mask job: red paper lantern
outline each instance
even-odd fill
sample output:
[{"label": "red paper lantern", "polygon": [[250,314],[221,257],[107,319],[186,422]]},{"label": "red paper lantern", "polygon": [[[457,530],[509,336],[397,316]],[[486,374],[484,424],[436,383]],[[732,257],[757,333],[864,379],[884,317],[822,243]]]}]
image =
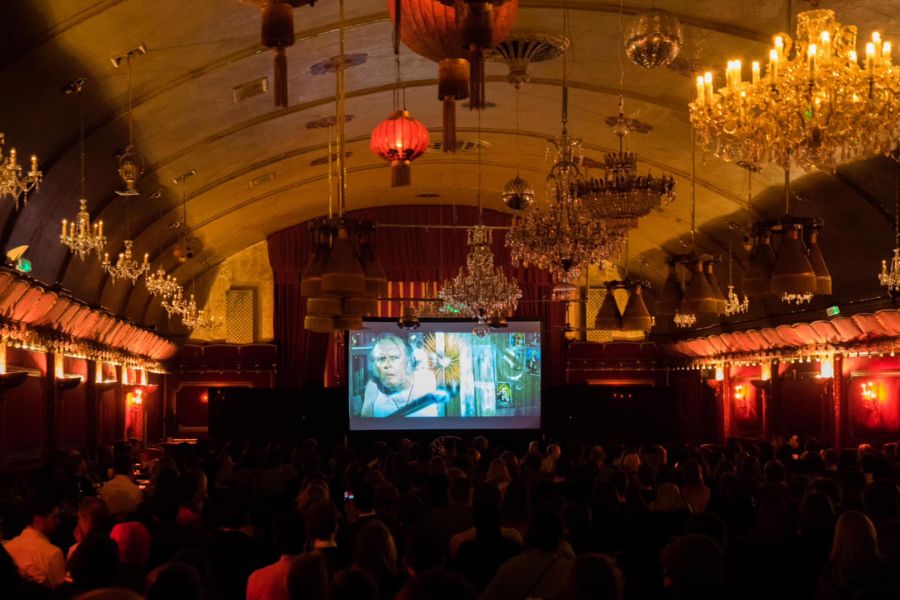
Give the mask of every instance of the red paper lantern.
[{"label": "red paper lantern", "polygon": [[393,187],[406,186],[411,184],[410,169],[411,161],[423,154],[427,149],[430,142],[428,129],[420,122],[410,117],[409,111],[401,110],[394,113],[375,128],[371,136],[370,145],[371,151],[391,163],[391,179]]},{"label": "red paper lantern", "polygon": [[470,97],[470,108],[484,108],[484,84],[483,50],[494,47],[504,39],[512,27],[518,8],[518,0],[504,0],[500,3],[490,0],[388,0],[389,12],[401,41],[414,52],[437,63],[439,67],[438,98],[444,102],[443,151],[455,152],[455,101]]}]

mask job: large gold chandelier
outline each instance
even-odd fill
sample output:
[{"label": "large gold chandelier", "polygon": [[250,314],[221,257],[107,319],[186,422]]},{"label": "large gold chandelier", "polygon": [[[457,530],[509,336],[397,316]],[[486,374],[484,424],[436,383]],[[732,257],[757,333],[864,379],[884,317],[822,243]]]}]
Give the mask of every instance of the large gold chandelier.
[{"label": "large gold chandelier", "polygon": [[124,251],[120,252],[115,263],[110,262],[109,253],[105,253],[101,265],[102,269],[107,272],[114,281],[121,279],[130,281],[134,285],[140,277],[148,272],[150,268],[149,259],[149,255],[145,254],[141,263],[133,257],[133,241],[127,238],[124,242]]},{"label": "large gold chandelier", "polygon": [[586,208],[580,195],[585,185],[580,167],[582,160],[582,141],[569,134],[567,127],[567,107],[568,89],[564,82],[563,94],[562,133],[548,144],[547,155],[553,157],[553,165],[546,179],[547,206],[534,208],[524,216],[516,218],[506,238],[506,244],[510,248],[513,265],[532,265],[550,272],[558,281],[571,283],[577,280],[585,266],[612,257],[619,252],[625,239],[622,230],[608,227],[602,220],[594,218]]},{"label": "large gold chandelier", "polygon": [[604,157],[604,174],[602,179],[593,178],[582,182],[578,194],[583,197],[590,211],[595,217],[606,220],[611,225],[621,227],[637,227],[638,219],[645,216],[658,207],[668,205],[674,198],[674,179],[670,176],[639,175],[637,171],[637,160],[636,153],[625,150],[625,138],[630,130],[624,114],[623,98],[620,97],[618,118],[613,126],[614,133],[618,138],[618,151],[606,153]]},{"label": "large gold chandelier", "polygon": [[469,249],[465,264],[456,276],[445,283],[438,294],[445,305],[453,307],[465,315],[476,319],[480,325],[495,316],[504,315],[515,310],[522,294],[516,281],[506,276],[501,269],[494,264],[494,255],[491,248],[491,230],[480,223],[467,231],[467,242]]},{"label": "large gold chandelier", "polygon": [[43,174],[38,168],[36,155],[31,155],[30,169],[23,173],[23,166],[18,162],[16,148],[11,148],[5,157],[2,150],[5,143],[5,135],[0,131],[0,197],[9,196],[15,200],[15,208],[19,209],[19,198],[27,199],[28,194],[39,187]]},{"label": "large gold chandelier", "polygon": [[900,72],[892,66],[891,46],[875,31],[861,58],[856,52],[856,26],[839,24],[831,10],[812,10],[798,13],[796,39],[785,33],[774,34],[765,74],[759,61],[752,61],[749,80],[744,79],[741,60],[729,61],[726,72],[726,87],[715,90],[711,71],[696,79],[696,98],[690,105],[690,119],[703,146],[725,160],[754,164],[775,163],[786,169],[795,163],[808,170],[814,167],[834,168],[838,164],[870,154],[891,152],[900,140]]}]

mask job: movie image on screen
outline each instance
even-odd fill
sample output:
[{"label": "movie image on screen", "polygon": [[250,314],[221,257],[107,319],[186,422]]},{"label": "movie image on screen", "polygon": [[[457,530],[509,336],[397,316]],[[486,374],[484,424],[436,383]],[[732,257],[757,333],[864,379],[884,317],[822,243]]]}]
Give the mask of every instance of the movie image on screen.
[{"label": "movie image on screen", "polygon": [[454,429],[532,429],[540,427],[541,353],[540,322],[511,322],[509,328],[491,331],[482,337],[472,333],[472,323],[423,322],[420,329],[411,331],[398,328],[395,322],[369,322],[365,323],[366,329],[349,333],[349,416],[350,430]]}]

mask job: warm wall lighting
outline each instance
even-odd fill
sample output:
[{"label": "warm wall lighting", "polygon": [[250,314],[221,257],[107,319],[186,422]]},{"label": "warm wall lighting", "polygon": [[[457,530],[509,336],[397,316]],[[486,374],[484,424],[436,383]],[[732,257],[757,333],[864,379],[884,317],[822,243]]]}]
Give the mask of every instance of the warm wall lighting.
[{"label": "warm wall lighting", "polygon": [[139,389],[135,389],[134,391],[128,394],[128,401],[130,405],[135,406],[141,406],[143,402],[143,390]]},{"label": "warm wall lighting", "polygon": [[95,360],[95,383],[102,383],[104,374],[103,373],[103,362],[100,360]]},{"label": "warm wall lighting", "polygon": [[772,376],[772,365],[771,361],[766,361],[761,363],[760,368],[760,379],[763,381],[770,381]]},{"label": "warm wall lighting", "polygon": [[7,343],[5,339],[0,342],[0,374],[5,374],[7,371],[6,367],[7,363]]},{"label": "warm wall lighting", "polygon": [[724,379],[724,369],[721,365],[716,367],[715,374],[715,380],[718,381],[723,381]]},{"label": "warm wall lighting", "polygon": [[734,400],[737,402],[744,401],[746,394],[746,390],[744,384],[737,384],[734,389]]},{"label": "warm wall lighting", "polygon": [[834,378],[834,358],[832,354],[821,359],[820,366],[819,378]]},{"label": "warm wall lighting", "polygon": [[57,379],[61,379],[65,378],[64,367],[64,357],[61,353],[57,353],[53,355],[54,357],[54,374]]}]

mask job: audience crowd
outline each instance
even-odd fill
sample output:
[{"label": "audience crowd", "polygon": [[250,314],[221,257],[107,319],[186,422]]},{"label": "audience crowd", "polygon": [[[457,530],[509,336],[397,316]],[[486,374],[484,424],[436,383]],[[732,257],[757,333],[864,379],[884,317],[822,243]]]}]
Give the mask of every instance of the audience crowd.
[{"label": "audience crowd", "polygon": [[323,449],[312,439],[296,446],[201,443],[138,451],[126,446],[99,453],[65,453],[39,473],[0,472],[0,597],[13,599],[282,600],[526,600],[763,599],[868,600],[900,597],[900,454],[895,443],[879,449],[863,444],[854,454],[823,448],[813,439],[715,445],[651,445],[632,447],[533,442],[523,454],[495,445],[483,436],[467,440],[446,435],[429,443],[379,443],[363,451],[341,445]]}]

